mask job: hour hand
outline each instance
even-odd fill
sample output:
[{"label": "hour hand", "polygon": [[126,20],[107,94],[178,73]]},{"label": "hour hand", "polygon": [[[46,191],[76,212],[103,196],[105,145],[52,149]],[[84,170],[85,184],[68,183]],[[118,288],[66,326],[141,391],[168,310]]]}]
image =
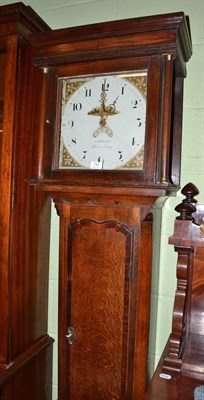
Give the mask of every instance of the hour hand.
[{"label": "hour hand", "polygon": [[[120,112],[116,110],[116,104],[118,97],[112,103],[108,105],[106,105],[106,98],[104,97],[102,97],[101,102],[100,100],[101,104],[97,107],[95,107],[88,112],[88,115],[93,116],[99,116],[102,118],[108,118],[108,116],[113,116],[119,114]],[[103,93],[101,94],[103,95]]]},{"label": "hour hand", "polygon": [[106,133],[109,137],[113,137],[113,132],[106,123],[108,117],[111,116],[116,115],[119,113],[116,109],[116,104],[118,97],[111,104],[107,105],[106,104],[107,99],[107,95],[104,90],[103,92],[102,90],[101,95],[100,103],[99,107],[93,108],[90,112],[89,110],[88,115],[96,116],[100,116],[99,127],[93,134],[93,137],[97,137],[100,133]]}]

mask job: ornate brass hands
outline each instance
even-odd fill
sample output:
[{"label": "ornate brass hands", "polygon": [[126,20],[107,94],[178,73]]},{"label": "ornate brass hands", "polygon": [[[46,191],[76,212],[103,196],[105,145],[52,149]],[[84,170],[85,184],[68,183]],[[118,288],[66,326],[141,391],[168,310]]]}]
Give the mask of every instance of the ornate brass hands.
[{"label": "ornate brass hands", "polygon": [[96,137],[101,133],[106,133],[109,137],[113,137],[113,132],[111,128],[107,125],[107,120],[108,116],[112,116],[120,113],[116,110],[116,104],[118,97],[113,101],[114,102],[106,106],[107,99],[107,95],[105,91],[106,90],[102,90],[100,98],[100,103],[99,107],[94,107],[90,112],[89,110],[88,115],[94,116],[98,116],[100,117],[99,124],[99,128],[97,128],[95,132],[94,130],[93,136]]}]

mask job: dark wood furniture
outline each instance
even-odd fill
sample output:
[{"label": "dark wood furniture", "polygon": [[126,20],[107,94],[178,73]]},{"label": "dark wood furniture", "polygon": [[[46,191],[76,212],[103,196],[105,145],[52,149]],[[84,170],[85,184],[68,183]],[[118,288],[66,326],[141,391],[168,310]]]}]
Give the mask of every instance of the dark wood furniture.
[{"label": "dark wood furniture", "polygon": [[[198,205],[195,197],[198,193],[198,189],[192,184],[188,184],[183,188],[182,192],[185,196],[183,202],[176,207],[176,211],[180,214],[175,220],[174,233],[169,239],[169,243],[174,245],[175,250],[178,254],[177,269],[177,285],[172,320],[172,330],[165,350],[147,393],[146,399],[168,400],[173,399],[190,400],[194,399],[194,389],[204,383],[204,323],[203,319],[204,297],[204,274],[203,270],[204,266],[204,205]],[[164,379],[159,374],[165,374],[171,379]]]},{"label": "dark wood furniture", "polygon": [[[47,333],[48,262],[49,258],[49,237],[50,201],[45,193],[36,193],[25,181],[28,176],[36,174],[37,168],[37,137],[33,134],[39,113],[39,94],[41,83],[41,77],[32,64],[31,47],[28,35],[50,29],[29,7],[19,3],[17,4],[0,7],[0,201],[0,305],[1,311],[0,334],[0,386],[1,398],[5,400],[30,399],[51,399],[51,388],[48,384],[51,380],[51,372],[52,340]],[[31,154],[33,158],[31,163]]]},{"label": "dark wood furniture", "polygon": [[[162,195],[172,195],[179,189],[183,90],[183,82],[186,75],[186,64],[192,53],[188,20],[182,12],[53,31],[28,7],[19,3],[0,8],[0,99],[1,131],[0,150],[1,154],[0,173],[1,202],[0,217],[0,280],[1,312],[0,339],[0,384],[1,396],[7,400],[30,399],[50,399],[51,350],[52,340],[47,333],[47,311],[50,199],[54,200],[60,219],[59,304],[59,400],[90,399],[143,400],[146,386],[151,274],[152,226],[152,208],[157,198]],[[147,71],[146,124],[144,147],[144,161],[140,169],[115,170],[63,169],[58,168],[60,113],[59,80],[67,77],[130,74],[136,71]]]},{"label": "dark wood furniture", "polygon": [[[60,30],[31,35],[33,51],[33,61],[43,80],[41,87],[41,111],[36,131],[39,135],[38,162],[38,174],[29,177],[28,183],[35,186],[37,192],[48,193],[54,200],[60,220],[59,304],[59,400],[76,399],[126,399],[143,400],[146,386],[151,275],[152,221],[152,207],[159,196],[174,194],[179,186],[183,82],[186,75],[185,65],[191,55],[191,43],[188,22],[183,13],[176,13]],[[147,69],[147,107],[143,170],[118,170],[62,169],[58,168],[60,114],[61,106],[59,93],[60,81],[65,78],[130,72]],[[79,104],[78,111],[83,107]]]}]

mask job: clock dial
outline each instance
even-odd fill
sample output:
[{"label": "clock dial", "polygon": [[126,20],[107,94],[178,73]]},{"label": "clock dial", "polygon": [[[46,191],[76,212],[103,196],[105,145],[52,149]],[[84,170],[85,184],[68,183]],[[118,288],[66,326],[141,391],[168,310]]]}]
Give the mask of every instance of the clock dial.
[{"label": "clock dial", "polygon": [[[145,136],[146,100],[145,94],[147,73],[143,71],[129,75],[115,75],[95,77],[89,77],[74,79],[63,79],[62,88],[62,103],[61,116],[60,145],[59,168],[74,168],[97,169],[137,169],[141,170],[143,167],[143,151]],[[138,87],[140,81],[140,91]]]}]

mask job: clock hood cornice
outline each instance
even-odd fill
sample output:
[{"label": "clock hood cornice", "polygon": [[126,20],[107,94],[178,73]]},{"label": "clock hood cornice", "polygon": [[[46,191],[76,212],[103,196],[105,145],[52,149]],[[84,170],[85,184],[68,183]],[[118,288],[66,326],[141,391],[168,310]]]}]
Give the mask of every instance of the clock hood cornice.
[{"label": "clock hood cornice", "polygon": [[50,32],[50,27],[40,18],[30,6],[26,6],[21,2],[17,2],[19,3],[14,3],[9,5],[1,6],[0,9],[0,36],[3,35],[14,34],[18,33],[24,37],[28,37],[32,33],[41,32],[45,30],[49,30]]},{"label": "clock hood cornice", "polygon": [[120,20],[90,25],[56,30],[48,33],[47,32],[31,35],[30,39],[35,51],[35,62],[37,66],[46,67],[56,65],[62,65],[68,62],[71,63],[96,60],[98,61],[112,58],[131,57],[144,57],[146,56],[168,54],[175,58],[175,65],[178,71],[182,76],[186,76],[185,64],[191,56],[192,52],[192,48],[190,31],[188,19],[182,12]]}]

